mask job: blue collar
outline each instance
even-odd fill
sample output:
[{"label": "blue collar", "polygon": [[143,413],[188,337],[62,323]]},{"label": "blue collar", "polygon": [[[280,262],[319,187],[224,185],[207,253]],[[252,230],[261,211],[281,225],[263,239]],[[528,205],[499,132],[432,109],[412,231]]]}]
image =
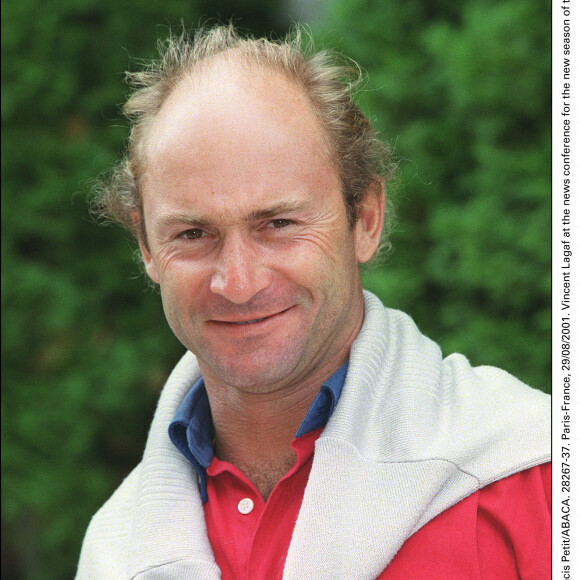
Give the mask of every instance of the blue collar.
[{"label": "blue collar", "polygon": [[[169,437],[178,450],[185,456],[195,469],[198,475],[202,502],[206,502],[208,498],[206,484],[206,470],[214,456],[212,443],[215,433],[209,401],[203,379],[201,376],[194,384],[181,403],[169,427]],[[348,362],[342,366],[324,383],[311,405],[296,433],[296,437],[300,437],[308,433],[326,425],[339,399],[344,383],[348,366]]]}]

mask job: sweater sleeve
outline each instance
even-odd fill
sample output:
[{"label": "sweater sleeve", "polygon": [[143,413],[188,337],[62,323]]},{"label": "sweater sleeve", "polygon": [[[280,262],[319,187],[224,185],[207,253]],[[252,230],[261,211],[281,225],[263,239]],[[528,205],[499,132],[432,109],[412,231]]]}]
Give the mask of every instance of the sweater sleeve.
[{"label": "sweater sleeve", "polygon": [[139,465],[124,481],[111,497],[92,518],[83,541],[77,573],[75,580],[121,580],[127,577],[127,559],[132,510],[134,506],[135,483],[139,476]]}]

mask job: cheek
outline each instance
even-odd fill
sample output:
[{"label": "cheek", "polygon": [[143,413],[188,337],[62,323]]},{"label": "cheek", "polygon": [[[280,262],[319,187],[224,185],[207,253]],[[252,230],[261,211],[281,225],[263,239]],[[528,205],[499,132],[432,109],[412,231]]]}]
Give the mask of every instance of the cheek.
[{"label": "cheek", "polygon": [[198,277],[190,276],[182,270],[178,272],[165,272],[160,284],[160,291],[163,308],[167,322],[177,338],[185,347],[190,349],[194,348],[192,338],[200,335],[199,323],[203,309],[204,298],[203,287],[196,284]]},{"label": "cheek", "polygon": [[354,274],[358,271],[353,238],[351,234],[338,235],[318,235],[307,238],[299,251],[295,252],[296,258],[299,262],[298,268],[304,271],[309,276],[323,283],[324,280],[333,281],[341,286],[349,283]]},{"label": "cheek", "polygon": [[353,233],[343,221],[338,219],[322,227],[312,228],[293,236],[291,247],[287,253],[286,259],[296,263],[302,263],[306,268],[315,266],[322,270],[331,267],[335,269],[343,269],[347,263],[356,261]]},{"label": "cheek", "polygon": [[205,277],[202,272],[191,263],[187,263],[174,261],[171,265],[173,267],[165,267],[161,272],[159,286],[164,309],[167,316],[173,320],[172,325],[176,323],[176,319],[181,318],[190,317],[192,313],[196,311],[196,306],[204,297],[203,289]]},{"label": "cheek", "polygon": [[154,259],[155,266],[161,278],[165,278],[176,273],[185,266],[187,267],[187,264],[179,264],[180,260],[179,253],[170,244],[168,246],[157,248],[152,252]]},{"label": "cheek", "polygon": [[152,262],[159,277],[159,284],[163,294],[164,286],[170,292],[181,294],[194,284],[196,284],[207,276],[208,265],[197,259],[173,244],[169,244],[164,246],[159,246],[151,253],[154,257]]},{"label": "cheek", "polygon": [[359,276],[352,241],[347,237],[331,240],[322,236],[314,238],[310,237],[294,247],[292,251],[279,258],[278,265],[275,269],[281,278],[308,291],[315,303],[330,302],[325,308],[332,308],[332,302],[336,300],[338,306],[348,299],[345,295],[350,295],[357,282]]}]

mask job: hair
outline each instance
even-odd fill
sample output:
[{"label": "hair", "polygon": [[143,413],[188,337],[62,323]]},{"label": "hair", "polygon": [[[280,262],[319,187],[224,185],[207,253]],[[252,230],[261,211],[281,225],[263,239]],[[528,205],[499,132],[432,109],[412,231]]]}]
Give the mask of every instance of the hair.
[{"label": "hair", "polygon": [[[349,224],[352,228],[357,220],[358,207],[367,194],[379,195],[383,186],[390,184],[397,169],[390,146],[378,139],[371,123],[353,101],[354,92],[363,79],[363,73],[357,64],[338,53],[330,50],[315,51],[311,36],[298,26],[281,41],[240,36],[232,24],[198,29],[192,36],[184,30],[178,36],[171,34],[167,40],[158,44],[160,59],[145,63],[141,71],[126,73],[126,80],[132,91],[122,110],[131,124],[126,154],[110,175],[97,186],[91,205],[92,214],[99,220],[118,222],[147,245],[147,238],[143,219],[140,188],[147,162],[145,151],[146,140],[151,126],[165,101],[182,79],[195,76],[206,60],[217,55],[241,58],[243,63],[282,73],[302,90],[321,124],[331,157],[339,173]],[[388,238],[394,218],[393,204],[388,194],[381,250],[390,248]]]}]

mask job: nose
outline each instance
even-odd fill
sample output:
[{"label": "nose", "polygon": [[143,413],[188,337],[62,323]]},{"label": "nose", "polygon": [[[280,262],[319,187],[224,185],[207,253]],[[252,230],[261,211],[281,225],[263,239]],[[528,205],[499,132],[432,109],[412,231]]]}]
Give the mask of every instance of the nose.
[{"label": "nose", "polygon": [[261,258],[260,249],[250,240],[245,240],[240,236],[232,236],[222,241],[210,280],[210,290],[214,293],[219,295],[236,304],[243,304],[249,302],[256,294],[270,285],[271,281],[271,274]]}]

